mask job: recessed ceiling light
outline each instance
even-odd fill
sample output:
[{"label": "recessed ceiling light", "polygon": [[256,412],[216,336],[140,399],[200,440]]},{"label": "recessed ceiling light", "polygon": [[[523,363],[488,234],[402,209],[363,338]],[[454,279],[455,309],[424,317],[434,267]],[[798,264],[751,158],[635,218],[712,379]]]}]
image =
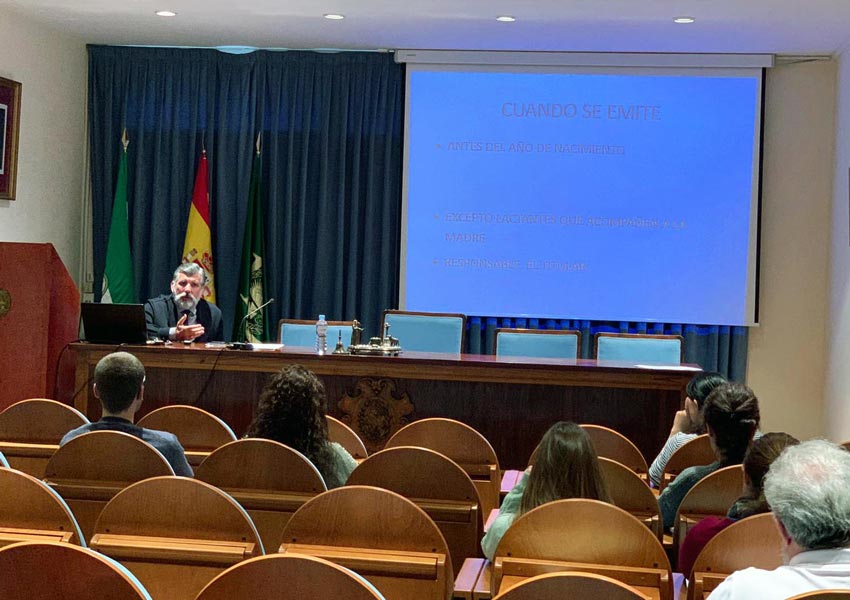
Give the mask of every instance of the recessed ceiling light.
[{"label": "recessed ceiling light", "polygon": [[177,13],[169,10],[161,10],[154,13],[158,16],[165,17],[173,17],[177,15]]},{"label": "recessed ceiling light", "polygon": [[688,24],[693,23],[695,22],[695,18],[686,16],[681,16],[673,19],[674,23],[681,24]]},{"label": "recessed ceiling light", "polygon": [[516,17],[505,15],[501,15],[503,16],[498,16],[497,15],[496,20],[502,22],[512,22],[516,21]]},{"label": "recessed ceiling light", "polygon": [[345,18],[345,16],[341,14],[330,13],[328,14],[323,14],[324,18],[331,20],[341,20]]}]

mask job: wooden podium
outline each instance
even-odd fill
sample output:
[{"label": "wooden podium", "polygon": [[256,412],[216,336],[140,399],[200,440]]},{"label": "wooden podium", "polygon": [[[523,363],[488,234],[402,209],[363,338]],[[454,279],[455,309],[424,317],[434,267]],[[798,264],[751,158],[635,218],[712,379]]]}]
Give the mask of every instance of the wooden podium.
[{"label": "wooden podium", "polygon": [[[57,367],[62,350],[68,343],[78,339],[80,300],[79,292],[52,244],[16,243],[0,242],[0,383],[0,410],[19,400],[34,397],[54,398],[54,387],[57,377]],[[63,358],[59,375],[60,389],[69,389],[74,376],[73,353],[67,352]]]}]

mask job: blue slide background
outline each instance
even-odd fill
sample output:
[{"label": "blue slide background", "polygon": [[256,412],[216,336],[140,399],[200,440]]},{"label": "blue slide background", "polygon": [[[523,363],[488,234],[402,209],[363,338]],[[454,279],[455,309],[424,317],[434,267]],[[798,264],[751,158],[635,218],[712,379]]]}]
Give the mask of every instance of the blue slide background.
[{"label": "blue slide background", "polygon": [[[409,73],[408,170],[406,273],[406,308],[494,316],[516,316],[745,325],[753,316],[745,314],[755,141],[758,137],[759,81],[754,77],[699,77],[695,76],[441,72]],[[576,104],[575,118],[505,116],[527,104]],[[609,119],[608,106],[657,106],[657,119]],[[620,154],[571,153],[557,150],[576,144],[596,144],[622,147]],[[545,215],[552,223],[514,223],[525,215]],[[598,118],[584,118],[584,105],[599,105]],[[607,226],[604,219],[632,219],[631,225]],[[511,268],[487,267],[485,261],[497,261]]]}]

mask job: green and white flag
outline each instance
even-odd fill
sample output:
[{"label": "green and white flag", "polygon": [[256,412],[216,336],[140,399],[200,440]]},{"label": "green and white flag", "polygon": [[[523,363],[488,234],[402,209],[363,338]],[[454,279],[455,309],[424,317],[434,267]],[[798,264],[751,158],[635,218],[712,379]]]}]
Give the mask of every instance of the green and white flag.
[{"label": "green and white flag", "polygon": [[242,340],[249,342],[263,342],[269,339],[268,330],[268,322],[265,316],[265,310],[260,311],[248,318],[243,325],[243,319],[249,312],[261,306],[264,302],[264,231],[261,180],[261,167],[260,136],[258,134],[255,159],[253,163],[249,191],[248,208],[244,233],[239,283],[239,298],[236,304],[233,339],[237,341]]},{"label": "green and white flag", "polygon": [[122,137],[123,152],[120,159],[109,233],[103,282],[101,303],[135,303],[135,291],[133,265],[131,257],[128,218],[127,187],[127,149],[129,142],[125,128]]}]

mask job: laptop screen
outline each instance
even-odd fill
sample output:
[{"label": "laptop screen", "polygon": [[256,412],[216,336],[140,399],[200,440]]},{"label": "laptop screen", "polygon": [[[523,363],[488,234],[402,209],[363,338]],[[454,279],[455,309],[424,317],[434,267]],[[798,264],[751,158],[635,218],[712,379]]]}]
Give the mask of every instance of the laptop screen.
[{"label": "laptop screen", "polygon": [[125,304],[89,303],[83,302],[81,306],[81,315],[85,340],[96,343],[113,343],[144,344],[147,340],[146,322],[143,304]]}]

